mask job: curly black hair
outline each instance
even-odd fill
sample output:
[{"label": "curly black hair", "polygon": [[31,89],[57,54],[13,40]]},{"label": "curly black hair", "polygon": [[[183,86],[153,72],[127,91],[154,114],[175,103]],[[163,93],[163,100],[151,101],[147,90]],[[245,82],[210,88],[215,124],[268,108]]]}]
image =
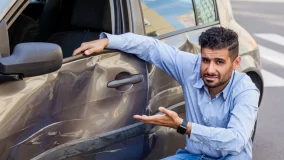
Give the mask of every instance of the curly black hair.
[{"label": "curly black hair", "polygon": [[203,48],[208,48],[213,50],[217,50],[227,48],[229,52],[229,55],[232,61],[233,60],[237,57],[238,57],[238,50],[239,46],[238,37],[237,33],[230,29],[229,29],[222,27],[213,27],[203,32],[199,38],[199,45],[201,46],[201,50]]}]

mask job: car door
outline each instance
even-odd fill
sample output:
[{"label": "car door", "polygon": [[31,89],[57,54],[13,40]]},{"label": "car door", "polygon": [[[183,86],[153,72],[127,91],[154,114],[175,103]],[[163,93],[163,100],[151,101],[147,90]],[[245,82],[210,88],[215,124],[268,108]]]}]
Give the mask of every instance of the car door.
[{"label": "car door", "polygon": [[[158,39],[183,51],[190,52],[187,54],[196,54],[200,53],[200,47],[198,43],[198,39],[201,33],[207,29],[214,26],[220,26],[217,14],[215,1],[209,0],[202,0],[198,1],[194,0],[158,0],[154,1],[140,0],[131,0],[133,7],[135,3],[140,4],[141,12],[139,13],[135,12],[131,12],[133,17],[135,17],[133,24],[135,26],[144,25],[144,29],[135,32],[139,34],[144,34]],[[185,105],[182,88],[178,82],[176,81],[169,75],[155,66],[151,66],[149,73],[149,81],[150,85],[149,94],[149,104],[147,108],[149,115],[157,114],[159,106],[163,106],[178,113],[180,117],[185,118]],[[155,126],[151,131],[150,141],[155,141],[151,152],[146,159],[160,159],[174,154],[177,149],[185,148],[185,137],[176,133],[176,130],[165,127]],[[141,18],[142,24],[137,22],[140,16]]]},{"label": "car door", "polygon": [[[139,127],[140,123],[133,119],[133,114],[144,114],[147,105],[148,81],[148,74],[145,62],[132,55],[125,54],[118,51],[108,50],[101,54],[87,57],[82,55],[67,58],[63,60],[62,67],[58,70],[47,74],[30,77],[24,77],[15,81],[2,82],[0,85],[0,102],[1,106],[0,119],[0,159],[28,159],[53,156],[53,158],[62,159],[96,150],[99,150],[116,143],[135,137],[141,133],[136,131]],[[12,9],[13,13],[7,13],[7,15],[19,15],[18,10],[22,12],[24,5]],[[46,66],[42,65],[36,69],[43,70]],[[85,155],[74,158],[77,159],[84,159]],[[17,55],[17,50],[14,50],[12,55]],[[41,53],[40,47],[36,52]],[[96,154],[90,153],[96,156],[101,156]],[[14,73],[17,75],[22,73]],[[8,23],[9,26],[13,25]]]}]

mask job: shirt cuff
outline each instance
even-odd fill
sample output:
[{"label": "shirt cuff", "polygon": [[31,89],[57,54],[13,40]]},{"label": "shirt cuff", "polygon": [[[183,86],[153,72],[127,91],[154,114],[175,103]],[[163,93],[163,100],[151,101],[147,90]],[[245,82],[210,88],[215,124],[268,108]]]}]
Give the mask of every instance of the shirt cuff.
[{"label": "shirt cuff", "polygon": [[120,49],[123,45],[123,43],[122,36],[114,35],[103,32],[99,35],[99,39],[107,38],[108,40],[108,44],[106,48],[111,49]]},{"label": "shirt cuff", "polygon": [[205,144],[209,145],[209,141],[210,139],[209,135],[210,133],[210,129],[209,127],[205,127],[205,126],[194,123],[192,123],[192,126],[190,135],[189,140],[195,143],[204,144]]}]

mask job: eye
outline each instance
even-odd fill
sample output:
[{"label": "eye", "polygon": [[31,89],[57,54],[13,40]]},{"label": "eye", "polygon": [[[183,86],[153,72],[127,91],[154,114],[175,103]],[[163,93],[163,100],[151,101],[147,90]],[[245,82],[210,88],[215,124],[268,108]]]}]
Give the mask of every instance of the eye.
[{"label": "eye", "polygon": [[216,64],[223,64],[225,62],[221,61],[216,61]]},{"label": "eye", "polygon": [[201,60],[205,63],[208,63],[209,61],[209,60],[204,58],[204,59]]}]

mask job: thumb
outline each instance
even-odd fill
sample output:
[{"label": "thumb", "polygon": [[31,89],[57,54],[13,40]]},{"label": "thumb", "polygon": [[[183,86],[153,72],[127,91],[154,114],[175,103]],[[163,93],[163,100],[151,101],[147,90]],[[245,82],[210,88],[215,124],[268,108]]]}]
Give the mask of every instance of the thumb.
[{"label": "thumb", "polygon": [[166,108],[164,107],[159,107],[158,110],[163,113],[165,113]]}]

